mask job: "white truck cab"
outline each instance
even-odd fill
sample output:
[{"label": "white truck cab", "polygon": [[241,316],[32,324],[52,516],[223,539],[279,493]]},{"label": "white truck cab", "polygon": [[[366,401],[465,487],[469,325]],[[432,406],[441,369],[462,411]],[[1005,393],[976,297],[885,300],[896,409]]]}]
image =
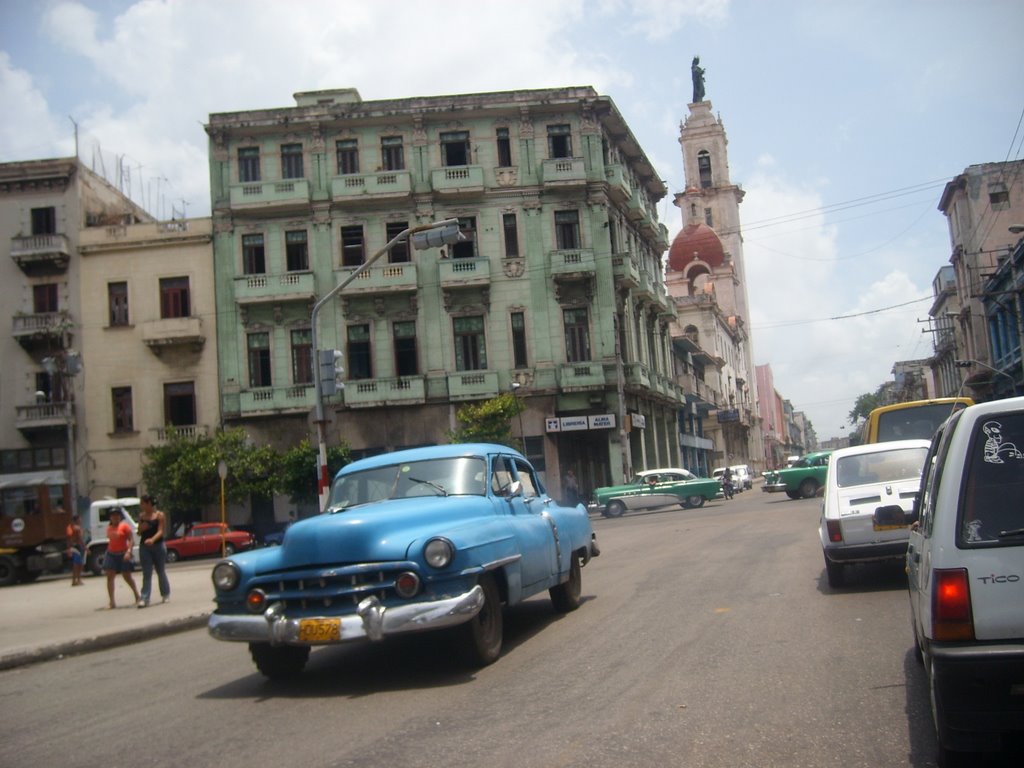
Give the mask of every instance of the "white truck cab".
[{"label": "white truck cab", "polygon": [[138,497],[124,497],[120,498],[109,498],[92,502],[82,521],[82,526],[87,548],[86,569],[94,575],[101,575],[103,560],[107,547],[107,530],[111,509],[120,507],[125,513],[124,519],[132,529],[135,540],[133,551],[135,562],[138,562],[138,551],[137,522],[140,510],[140,501]]},{"label": "white truck cab", "polygon": [[1024,737],[1024,398],[1019,397],[973,405],[951,416],[939,429],[931,443],[925,465],[917,508],[920,520],[909,535],[907,566],[915,647],[927,673],[942,765],[955,759],[952,753],[1009,749],[1007,737]]}]

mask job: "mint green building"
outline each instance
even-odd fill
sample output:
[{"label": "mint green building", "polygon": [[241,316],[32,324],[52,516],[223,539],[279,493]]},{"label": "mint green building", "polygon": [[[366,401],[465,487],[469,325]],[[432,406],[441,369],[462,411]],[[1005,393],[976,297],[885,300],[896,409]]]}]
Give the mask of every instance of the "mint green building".
[{"label": "mint green building", "polygon": [[670,325],[676,314],[664,284],[662,257],[669,244],[655,206],[668,192],[613,102],[588,86],[553,89],[364,101],[354,89],[296,94],[296,107],[211,114],[209,125],[220,386],[224,424],[244,426],[255,440],[283,448],[315,435],[310,315],[313,304],[406,228],[457,217],[465,242],[417,252],[404,243],[392,248],[319,312],[318,344],[343,353],[344,388],[326,399],[329,442],[346,441],[356,456],[444,441],[460,405],[513,390],[526,407],[514,429],[556,496],[567,469],[574,469],[582,490],[620,481],[634,469],[679,465],[678,413],[686,399],[673,374]]}]

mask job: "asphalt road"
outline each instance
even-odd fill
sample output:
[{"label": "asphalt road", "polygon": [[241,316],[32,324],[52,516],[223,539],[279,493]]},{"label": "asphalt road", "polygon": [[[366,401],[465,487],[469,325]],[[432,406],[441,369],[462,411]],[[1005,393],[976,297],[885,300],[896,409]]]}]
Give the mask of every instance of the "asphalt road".
[{"label": "asphalt road", "polygon": [[827,587],[816,529],[820,500],[796,501],[754,490],[694,511],[674,509],[595,521],[603,554],[583,570],[584,605],[560,618],[540,596],[507,612],[504,656],[495,664],[477,672],[464,670],[443,637],[423,634],[386,643],[318,649],[300,679],[273,685],[256,673],[244,645],[215,642],[200,629],[122,648],[0,673],[0,713],[4,727],[3,766],[246,766],[480,766],[620,768],[658,766],[840,766],[844,768],[934,765],[935,747],[924,672],[913,658],[904,573],[900,565],[859,568],[838,592]]}]

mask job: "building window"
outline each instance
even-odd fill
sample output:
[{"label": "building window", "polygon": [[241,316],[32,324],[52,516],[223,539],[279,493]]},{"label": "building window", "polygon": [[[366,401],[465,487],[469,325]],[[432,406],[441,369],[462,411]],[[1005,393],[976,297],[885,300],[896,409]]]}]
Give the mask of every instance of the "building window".
[{"label": "building window", "polygon": [[298,329],[291,332],[292,378],[294,384],[313,384],[312,329]]},{"label": "building window", "polygon": [[112,397],[113,433],[134,433],[132,395],[132,389],[128,387],[116,387],[111,390]]},{"label": "building window", "polygon": [[513,368],[523,368],[527,367],[527,343],[525,323],[525,313],[521,312],[513,312],[511,316],[512,348],[513,354]]},{"label": "building window", "polygon": [[174,426],[193,426],[197,423],[196,412],[196,401],[193,382],[164,384],[164,424]]},{"label": "building window", "polygon": [[[408,236],[392,247],[389,252],[389,263],[405,263],[410,261]],[[390,242],[408,228],[408,222],[390,222],[386,224],[386,241]]]},{"label": "building window", "polygon": [[338,175],[353,174],[359,174],[358,142],[354,139],[336,141],[337,171]]},{"label": "building window", "polygon": [[563,310],[567,362],[584,362],[591,360],[590,353],[589,338],[588,315],[586,308],[574,308]]},{"label": "building window", "polygon": [[287,271],[309,271],[308,238],[306,230],[297,230],[295,231],[287,231],[285,235],[286,257],[286,265]]},{"label": "building window", "polygon": [[56,211],[54,207],[35,208],[31,209],[31,226],[33,235],[56,234]]},{"label": "building window", "polygon": [[559,124],[547,126],[548,142],[548,148],[549,158],[571,158],[573,155],[572,150],[571,127],[567,124]]},{"label": "building window", "polygon": [[451,132],[442,132],[440,136],[442,160],[443,166],[464,166],[469,165],[470,152],[469,131],[453,131]]},{"label": "building window", "polygon": [[402,321],[393,323],[393,333],[396,375],[401,376],[410,376],[418,374],[418,360],[416,340],[416,327],[414,321]]},{"label": "building window", "polygon": [[286,144],[281,146],[281,153],[282,175],[282,179],[299,179],[304,178],[303,159],[303,151],[302,144]]},{"label": "building window", "polygon": [[701,188],[707,188],[712,186],[712,181],[711,158],[708,152],[705,150],[698,153],[697,159],[698,163],[698,168]]},{"label": "building window", "polygon": [[508,167],[512,166],[512,162],[511,145],[508,128],[496,128],[496,139],[498,167]]},{"label": "building window", "polygon": [[242,236],[243,273],[248,275],[257,274],[265,274],[266,270],[265,259],[264,239],[262,234],[249,234]]},{"label": "building window", "polygon": [[713,213],[711,208],[705,208],[704,211],[705,224],[710,227],[714,227],[713,218]]},{"label": "building window", "polygon": [[555,223],[556,248],[560,250],[571,250],[580,248],[579,217],[579,212],[575,210],[569,211],[555,211]]},{"label": "building window", "polygon": [[998,210],[1004,210],[1008,208],[1009,204],[1009,194],[1006,185],[1002,183],[994,183],[989,186],[989,201],[991,206]]},{"label": "building window", "polygon": [[610,218],[608,222],[608,230],[610,249],[613,254],[619,253],[619,248],[618,229],[616,221],[614,218]]},{"label": "building window", "polygon": [[272,374],[269,332],[256,332],[247,334],[247,346],[250,388],[272,387]]},{"label": "building window", "polygon": [[477,254],[476,245],[476,222],[475,217],[459,217],[458,222],[459,228],[465,239],[450,246],[451,250],[451,254],[453,258],[475,258]]},{"label": "building window", "polygon": [[55,283],[46,283],[32,286],[33,296],[33,310],[35,314],[54,313],[59,312],[59,304],[58,285]]},{"label": "building window", "polygon": [[351,325],[347,327],[347,348],[346,353],[348,365],[349,379],[368,379],[373,378],[369,324],[360,324],[358,325]]},{"label": "building window", "polygon": [[456,369],[460,371],[475,370],[482,370],[487,368],[484,328],[484,320],[482,316],[453,318],[453,328],[455,347]]},{"label": "building window", "polygon": [[362,225],[341,226],[342,258],[342,267],[357,267],[364,262],[364,244],[363,229]]},{"label": "building window", "polygon": [[190,294],[188,277],[174,277],[172,278],[161,278],[159,282],[161,311],[161,319],[190,317]]},{"label": "building window", "polygon": [[128,290],[126,282],[113,282],[108,284],[108,292],[109,326],[129,326]]},{"label": "building window", "polygon": [[261,180],[260,165],[260,153],[258,147],[242,147],[238,149],[238,170],[240,182],[257,182]]},{"label": "building window", "polygon": [[506,213],[502,217],[505,253],[506,258],[515,258],[519,256],[517,221],[516,213]]},{"label": "building window", "polygon": [[404,158],[403,140],[401,136],[390,136],[381,138],[382,169],[386,171],[400,171],[405,169]]}]

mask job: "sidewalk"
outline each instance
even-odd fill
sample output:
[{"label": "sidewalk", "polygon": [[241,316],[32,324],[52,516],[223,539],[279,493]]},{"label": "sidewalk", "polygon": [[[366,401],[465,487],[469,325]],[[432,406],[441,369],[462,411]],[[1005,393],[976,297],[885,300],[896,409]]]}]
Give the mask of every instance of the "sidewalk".
[{"label": "sidewalk", "polygon": [[[211,574],[216,559],[204,559],[168,565],[168,572],[171,588],[171,601],[161,604],[155,576],[150,606],[144,609],[136,609],[128,586],[119,576],[116,583],[115,598],[119,607],[109,610],[105,576],[85,576],[83,586],[71,588],[69,574],[62,578],[47,577],[32,584],[24,584],[0,589],[0,613],[4,618],[0,642],[0,670],[103,649],[204,626],[214,607]],[[141,586],[141,573],[135,572],[136,585]]]}]

